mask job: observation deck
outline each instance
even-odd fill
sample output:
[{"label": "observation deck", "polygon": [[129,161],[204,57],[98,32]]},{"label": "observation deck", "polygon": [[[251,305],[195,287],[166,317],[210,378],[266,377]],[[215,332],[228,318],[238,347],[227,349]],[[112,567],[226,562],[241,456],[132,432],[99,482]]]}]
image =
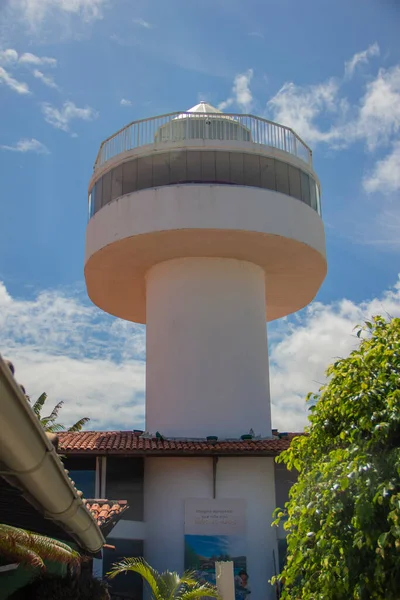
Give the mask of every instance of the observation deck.
[{"label": "observation deck", "polygon": [[312,166],[312,151],[292,129],[256,116],[222,112],[203,102],[185,112],[176,112],[130,123],[101,144],[89,186],[89,221],[87,231],[85,274],[89,296],[97,305],[114,315],[137,322],[146,322],[145,293],[145,273],[156,264],[170,259],[196,256],[205,257],[236,258],[262,266],[267,276],[267,320],[278,318],[305,306],[315,295],[326,274],[325,240],[321,214],[320,185]]}]

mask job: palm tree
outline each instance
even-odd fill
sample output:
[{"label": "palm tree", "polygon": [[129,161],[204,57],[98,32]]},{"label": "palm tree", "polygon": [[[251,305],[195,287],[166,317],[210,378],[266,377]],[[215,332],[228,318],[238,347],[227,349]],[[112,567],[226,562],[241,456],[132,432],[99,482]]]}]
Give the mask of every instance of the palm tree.
[{"label": "palm tree", "polygon": [[80,555],[67,545],[54,539],[11,526],[10,525],[0,524],[0,555],[13,562],[28,566],[35,567],[45,570],[44,560],[49,560],[65,564],[78,564],[80,561]]},{"label": "palm tree", "polygon": [[132,572],[137,573],[144,579],[148,586],[152,600],[194,600],[207,597],[220,600],[220,596],[216,586],[206,583],[201,583],[196,579],[195,572],[191,571],[187,571],[180,577],[178,573],[167,571],[161,574],[155,570],[143,558],[126,558],[121,561],[114,564],[111,571],[106,575],[111,579],[122,573]]},{"label": "palm tree", "polygon": [[33,405],[33,409],[40,421],[45,431],[51,433],[56,433],[62,431],[77,432],[81,431],[83,427],[90,419],[86,417],[79,420],[73,425],[71,427],[67,428],[63,425],[57,422],[58,414],[64,403],[63,400],[59,402],[48,416],[44,417],[41,416],[41,412],[47,399],[47,394],[43,392]]}]

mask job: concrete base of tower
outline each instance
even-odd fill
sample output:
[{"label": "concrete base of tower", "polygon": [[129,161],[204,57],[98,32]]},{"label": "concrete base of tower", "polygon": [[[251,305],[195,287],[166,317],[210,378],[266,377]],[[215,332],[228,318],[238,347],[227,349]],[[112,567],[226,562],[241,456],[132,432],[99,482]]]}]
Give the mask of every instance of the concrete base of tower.
[{"label": "concrete base of tower", "polygon": [[249,262],[232,259],[204,258],[183,258],[160,263],[149,270],[146,279],[147,318],[146,341],[146,430],[154,432],[158,430],[165,436],[205,437],[209,435],[237,438],[253,429],[257,435],[271,436],[271,426],[267,337],[265,319],[265,275],[263,269]]},{"label": "concrete base of tower", "polygon": [[244,457],[220,458],[213,469],[213,458],[170,458],[147,458],[145,466],[145,483],[144,498],[146,529],[145,557],[152,566],[161,571],[167,569],[182,573],[186,567],[191,565],[185,564],[185,501],[198,499],[200,503],[207,499],[212,501],[215,489],[215,498],[228,506],[230,500],[240,500],[244,508],[244,532],[233,540],[232,552],[244,553],[251,591],[251,598],[275,599],[273,587],[267,582],[274,575],[274,552],[277,558],[277,540],[276,529],[271,527],[272,513],[276,505],[275,498],[274,459],[265,457]]}]

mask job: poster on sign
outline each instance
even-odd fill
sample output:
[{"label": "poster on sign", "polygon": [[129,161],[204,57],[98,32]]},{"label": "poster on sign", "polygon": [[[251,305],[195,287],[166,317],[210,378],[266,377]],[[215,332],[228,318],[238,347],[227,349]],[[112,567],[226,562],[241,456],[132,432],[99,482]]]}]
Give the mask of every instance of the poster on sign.
[{"label": "poster on sign", "polygon": [[215,584],[216,580],[215,567],[215,562],[232,561],[234,566],[235,588],[235,594],[236,600],[243,600],[249,597],[250,592],[249,579],[247,572],[246,547],[246,501],[239,499],[186,499],[185,504],[185,569],[194,570],[201,581],[205,581]]}]

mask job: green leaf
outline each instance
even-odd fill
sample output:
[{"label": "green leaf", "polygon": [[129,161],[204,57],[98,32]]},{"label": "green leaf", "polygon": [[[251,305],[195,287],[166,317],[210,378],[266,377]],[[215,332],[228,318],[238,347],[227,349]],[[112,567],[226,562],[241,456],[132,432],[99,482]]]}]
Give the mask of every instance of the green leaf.
[{"label": "green leaf", "polygon": [[291,470],[295,467],[300,467],[296,483],[291,487],[287,511],[287,559],[278,579],[285,582],[282,599],[291,600],[354,599],[399,600],[398,583],[400,576],[400,452],[399,443],[400,421],[400,319],[376,316],[357,329],[358,347],[346,357],[338,359],[327,370],[328,379],[319,392],[308,396],[313,398],[313,410],[309,414],[309,425],[306,436],[296,438],[277,460]]},{"label": "green leaf", "polygon": [[382,548],[385,546],[388,535],[389,535],[388,532],[383,532],[379,537],[377,542],[379,547]]}]

